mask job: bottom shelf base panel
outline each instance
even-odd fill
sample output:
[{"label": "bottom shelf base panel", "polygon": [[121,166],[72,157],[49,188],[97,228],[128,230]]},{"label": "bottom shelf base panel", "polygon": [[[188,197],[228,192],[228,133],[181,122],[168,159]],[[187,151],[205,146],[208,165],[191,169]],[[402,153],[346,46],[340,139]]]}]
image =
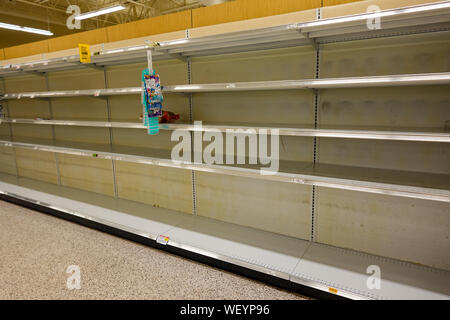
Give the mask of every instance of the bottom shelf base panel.
[{"label": "bottom shelf base panel", "polygon": [[[294,238],[198,216],[190,215],[122,199],[118,199],[85,191],[24,178],[0,174],[0,198],[42,211],[72,221],[196,260],[276,285],[285,289],[297,291],[321,298],[380,299],[450,299],[450,272],[393,259],[335,247]],[[380,286],[376,287],[376,281],[372,273],[374,267],[380,270]]]}]

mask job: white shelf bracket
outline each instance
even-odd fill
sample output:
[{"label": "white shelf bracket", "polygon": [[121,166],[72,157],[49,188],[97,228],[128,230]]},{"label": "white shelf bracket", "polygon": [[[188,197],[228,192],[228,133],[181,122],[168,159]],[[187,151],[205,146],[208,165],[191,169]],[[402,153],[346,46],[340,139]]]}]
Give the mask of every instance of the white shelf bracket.
[{"label": "white shelf bracket", "polygon": [[167,55],[171,57],[181,61],[187,63],[187,57],[182,55],[181,53],[170,53],[168,49],[158,49],[159,52],[162,52]]},{"label": "white shelf bracket", "polygon": [[104,70],[104,66],[100,65],[98,65],[95,63],[83,63],[79,61],[75,62],[74,63],[82,66],[87,68],[91,68],[97,70],[102,71]]},{"label": "white shelf bracket", "polygon": [[39,76],[44,77],[46,76],[46,72],[42,72],[34,70],[29,70],[29,71],[21,69],[20,68],[20,72],[27,73],[25,74],[30,74]]},{"label": "white shelf bracket", "polygon": [[317,51],[319,47],[319,45],[316,39],[310,37],[308,32],[302,32],[301,28],[299,31],[299,32],[308,42],[309,40],[309,42],[313,48],[313,49]]}]

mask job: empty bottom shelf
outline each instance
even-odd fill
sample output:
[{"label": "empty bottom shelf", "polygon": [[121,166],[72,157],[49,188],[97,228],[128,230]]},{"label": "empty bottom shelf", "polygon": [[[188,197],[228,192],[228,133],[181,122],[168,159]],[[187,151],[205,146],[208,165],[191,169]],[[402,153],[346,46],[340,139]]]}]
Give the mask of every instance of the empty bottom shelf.
[{"label": "empty bottom shelf", "polygon": [[[113,198],[85,191],[55,185],[29,179],[0,174],[0,193],[5,195],[106,225],[154,240],[166,237],[168,247],[175,247],[274,276],[286,280],[349,298],[376,299],[450,299],[450,272],[387,258],[320,244],[206,218],[190,215],[126,200]],[[381,289],[368,289],[366,284],[370,274],[366,273],[369,265],[379,266],[381,271]]]}]

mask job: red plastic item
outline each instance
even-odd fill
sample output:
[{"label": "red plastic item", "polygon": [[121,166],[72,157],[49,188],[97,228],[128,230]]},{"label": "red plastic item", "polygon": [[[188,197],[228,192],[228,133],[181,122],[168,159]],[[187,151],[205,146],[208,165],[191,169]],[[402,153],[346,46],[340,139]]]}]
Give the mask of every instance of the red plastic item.
[{"label": "red plastic item", "polygon": [[159,123],[169,123],[173,121],[177,120],[181,117],[180,116],[179,114],[176,114],[170,111],[164,111],[163,109],[163,114],[161,118],[160,116]]},{"label": "red plastic item", "polygon": [[[180,116],[179,114],[176,114],[170,111],[164,111],[163,109],[163,113],[162,117],[159,118],[159,123],[168,123],[172,122],[176,120],[179,120]],[[142,113],[139,118],[142,121],[143,118]]]}]

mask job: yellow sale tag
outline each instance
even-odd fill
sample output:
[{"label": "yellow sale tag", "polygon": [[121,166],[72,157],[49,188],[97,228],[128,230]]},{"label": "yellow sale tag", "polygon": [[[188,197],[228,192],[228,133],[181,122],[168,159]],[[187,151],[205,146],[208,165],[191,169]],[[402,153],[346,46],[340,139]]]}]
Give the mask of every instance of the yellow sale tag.
[{"label": "yellow sale tag", "polygon": [[89,45],[85,44],[79,44],[79,50],[80,62],[83,63],[90,63],[91,61],[90,49]]}]

